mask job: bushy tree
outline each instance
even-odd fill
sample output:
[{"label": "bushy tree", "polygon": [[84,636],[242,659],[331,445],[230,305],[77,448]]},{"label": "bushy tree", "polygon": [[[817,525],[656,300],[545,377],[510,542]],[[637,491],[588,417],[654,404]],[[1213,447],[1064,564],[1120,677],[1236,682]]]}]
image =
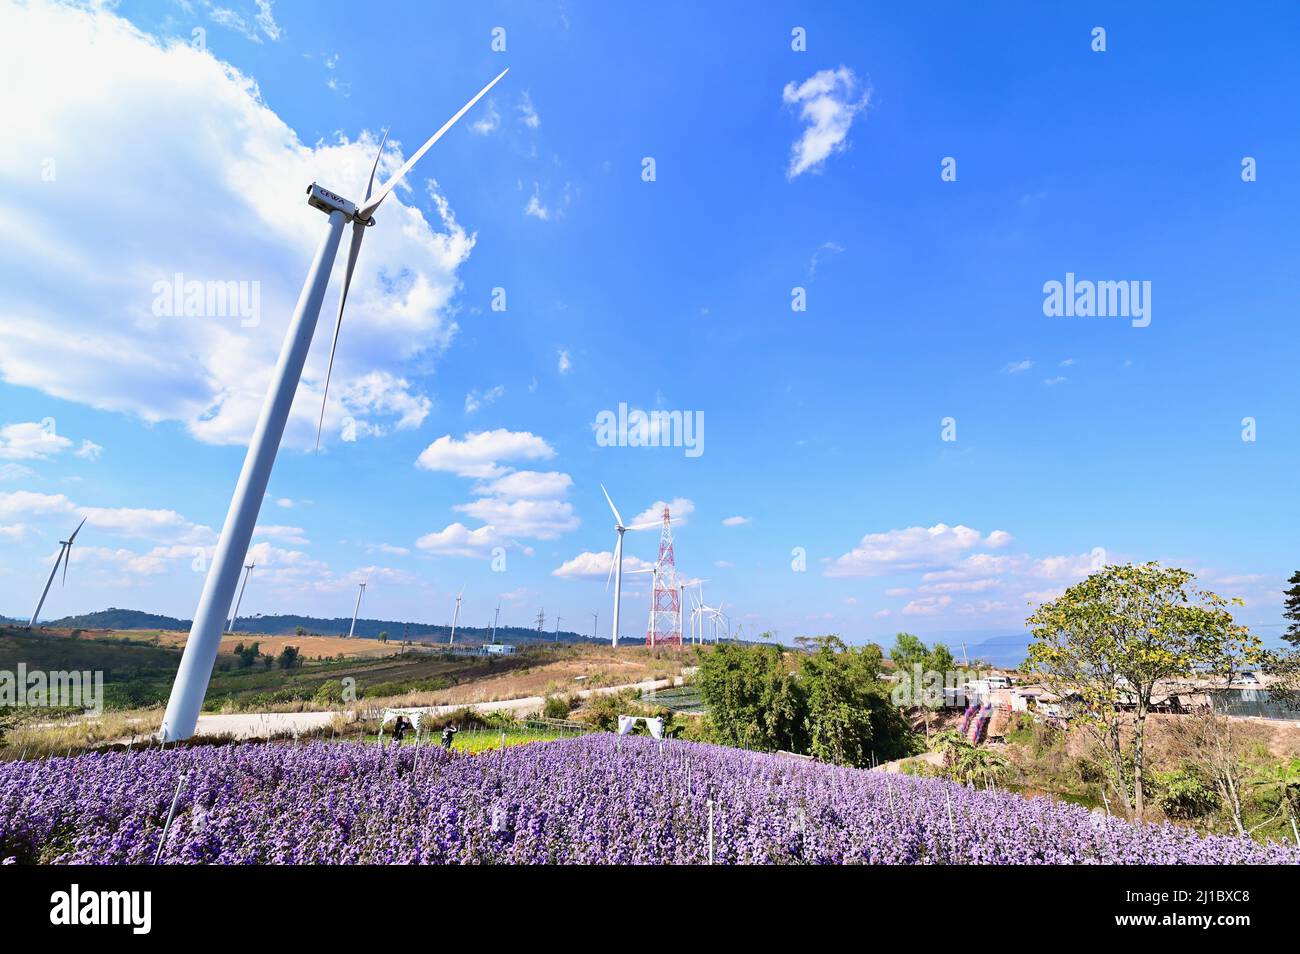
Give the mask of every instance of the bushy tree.
[{"label": "bushy tree", "polygon": [[[1107,566],[1066,590],[1060,598],[1042,604],[1027,620],[1033,636],[1025,668],[1041,676],[1059,694],[1077,700],[1071,713],[1076,723],[1091,732],[1105,758],[1112,784],[1126,808],[1141,819],[1145,808],[1146,726],[1156,683],[1224,667],[1225,661],[1258,652],[1259,640],[1234,621],[1228,607],[1232,602],[1196,586],[1193,573],[1151,562],[1141,565]],[[1124,707],[1132,707],[1132,727],[1128,730]]]}]

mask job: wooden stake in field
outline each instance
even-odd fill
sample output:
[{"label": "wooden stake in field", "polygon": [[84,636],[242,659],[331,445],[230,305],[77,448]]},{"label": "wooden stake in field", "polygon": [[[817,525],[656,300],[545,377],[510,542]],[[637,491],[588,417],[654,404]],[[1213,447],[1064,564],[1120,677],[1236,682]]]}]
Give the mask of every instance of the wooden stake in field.
[{"label": "wooden stake in field", "polygon": [[708,864],[713,866],[714,862],[714,799],[709,799],[707,803],[708,811],[708,825],[707,844]]},{"label": "wooden stake in field", "polygon": [[950,793],[945,787],[945,797],[952,844],[952,851],[954,859],[957,857],[957,843],[954,818],[951,804]]}]

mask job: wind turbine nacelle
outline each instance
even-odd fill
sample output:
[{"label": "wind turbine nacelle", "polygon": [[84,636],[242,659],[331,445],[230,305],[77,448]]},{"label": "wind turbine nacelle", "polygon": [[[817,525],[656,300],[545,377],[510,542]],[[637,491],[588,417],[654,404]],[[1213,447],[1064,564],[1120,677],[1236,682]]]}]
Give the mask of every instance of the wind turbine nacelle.
[{"label": "wind turbine nacelle", "polygon": [[354,218],[358,210],[358,205],[324,188],[313,182],[309,187],[307,191],[309,205],[329,214],[335,211],[341,212],[350,220]]}]

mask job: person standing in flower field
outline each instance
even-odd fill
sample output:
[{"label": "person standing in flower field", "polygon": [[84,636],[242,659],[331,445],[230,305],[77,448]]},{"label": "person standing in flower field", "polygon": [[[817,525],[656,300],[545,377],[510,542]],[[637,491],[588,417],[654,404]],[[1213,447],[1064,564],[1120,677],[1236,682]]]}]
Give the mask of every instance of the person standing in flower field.
[{"label": "person standing in flower field", "polygon": [[450,724],[443,729],[442,736],[442,746],[448,750],[451,750],[454,735],[459,731],[455,724]]}]

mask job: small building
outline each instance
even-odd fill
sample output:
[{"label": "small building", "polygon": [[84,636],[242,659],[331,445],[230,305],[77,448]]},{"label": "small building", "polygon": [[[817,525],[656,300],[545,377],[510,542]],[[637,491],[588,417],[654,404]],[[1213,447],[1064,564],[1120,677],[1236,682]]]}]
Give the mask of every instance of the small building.
[{"label": "small building", "polygon": [[516,648],[513,644],[489,643],[481,647],[484,655],[507,655],[515,653]]}]

